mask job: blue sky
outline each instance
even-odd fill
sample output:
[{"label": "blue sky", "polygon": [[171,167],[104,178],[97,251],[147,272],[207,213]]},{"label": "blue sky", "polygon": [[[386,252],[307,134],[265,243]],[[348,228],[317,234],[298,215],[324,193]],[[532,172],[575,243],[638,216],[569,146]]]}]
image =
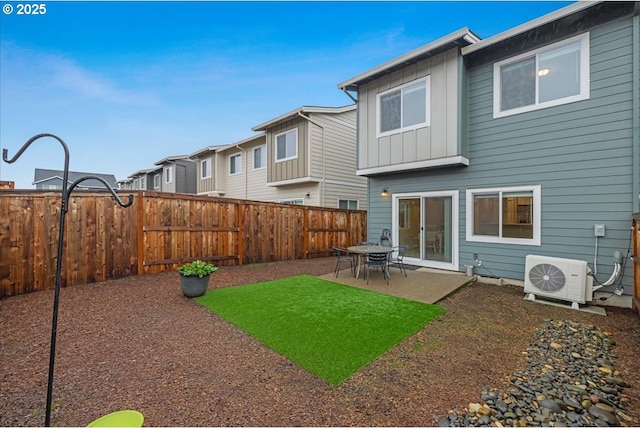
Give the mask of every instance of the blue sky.
[{"label": "blue sky", "polygon": [[[250,128],[301,106],[344,106],[352,101],[337,88],[337,84],[403,54],[466,26],[484,39],[558,9],[572,2],[525,1],[299,2],[152,2],[87,2],[45,2],[46,13],[39,15],[18,15],[18,2],[4,1],[0,21],[0,147],[8,149],[11,158],[32,135],[51,132],[63,139],[70,148],[70,170],[114,175],[120,180],[168,156],[189,154],[207,146],[233,143],[254,135]],[[13,165],[0,161],[0,180],[16,181],[16,188],[32,188],[34,168],[63,169],[63,151],[58,143],[48,138],[35,142]],[[7,15],[7,4],[14,9]]]}]

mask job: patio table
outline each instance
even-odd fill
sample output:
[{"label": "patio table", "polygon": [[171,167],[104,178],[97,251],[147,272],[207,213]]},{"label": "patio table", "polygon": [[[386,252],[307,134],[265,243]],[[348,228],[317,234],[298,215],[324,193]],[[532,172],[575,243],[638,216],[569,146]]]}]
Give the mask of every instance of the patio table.
[{"label": "patio table", "polygon": [[355,274],[356,279],[359,278],[359,275],[361,263],[361,258],[371,253],[389,253],[393,252],[393,247],[382,246],[378,245],[357,245],[355,246],[351,246],[347,248],[347,251],[358,255],[357,259],[356,276]]}]

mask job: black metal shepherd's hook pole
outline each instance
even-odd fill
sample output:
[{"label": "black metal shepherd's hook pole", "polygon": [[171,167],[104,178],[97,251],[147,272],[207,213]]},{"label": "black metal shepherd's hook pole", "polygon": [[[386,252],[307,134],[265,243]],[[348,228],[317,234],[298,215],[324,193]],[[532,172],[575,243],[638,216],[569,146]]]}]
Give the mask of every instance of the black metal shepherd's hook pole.
[{"label": "black metal shepherd's hook pole", "polygon": [[85,176],[77,180],[67,190],[69,167],[69,151],[65,142],[60,138],[55,135],[46,133],[37,135],[28,140],[12,159],[8,159],[8,150],[3,148],[3,160],[8,163],[12,163],[16,161],[29,146],[35,141],[44,137],[50,137],[58,141],[63,147],[65,155],[62,188],[62,196],[57,255],[55,288],[52,323],[48,379],[46,409],[45,426],[50,427],[52,397],[55,353],[57,330],[58,308],[60,290],[62,257],[64,233],[65,217],[68,207],[68,200],[70,192],[81,182],[90,179],[95,179],[103,183],[114,197],[117,203],[123,207],[127,207],[131,205],[133,201],[133,195],[130,193],[128,203],[123,203],[116,193],[104,179],[94,176]]}]

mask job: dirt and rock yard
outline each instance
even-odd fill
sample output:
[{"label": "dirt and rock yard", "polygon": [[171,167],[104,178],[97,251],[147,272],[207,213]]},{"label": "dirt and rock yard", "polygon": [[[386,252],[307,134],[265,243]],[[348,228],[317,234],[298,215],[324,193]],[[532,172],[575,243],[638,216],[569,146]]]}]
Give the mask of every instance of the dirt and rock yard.
[{"label": "dirt and rock yard", "polygon": [[[451,409],[459,410],[479,401],[482,388],[506,388],[512,375],[525,366],[525,351],[546,319],[589,323],[610,334],[615,343],[614,367],[631,386],[623,390],[624,411],[631,419],[626,425],[640,425],[640,317],[631,309],[607,308],[607,317],[525,301],[521,287],[476,283],[439,302],[448,312],[373,362],[336,388],[303,370],[180,293],[177,273],[160,273],[61,289],[53,402],[52,424],[58,426],[82,426],[109,412],[130,408],[143,412],[146,426],[433,426]],[[4,299],[0,305],[0,426],[40,426],[44,424],[53,290]],[[221,268],[213,277],[209,288],[237,285],[299,274],[323,275],[334,270],[334,258]]]}]

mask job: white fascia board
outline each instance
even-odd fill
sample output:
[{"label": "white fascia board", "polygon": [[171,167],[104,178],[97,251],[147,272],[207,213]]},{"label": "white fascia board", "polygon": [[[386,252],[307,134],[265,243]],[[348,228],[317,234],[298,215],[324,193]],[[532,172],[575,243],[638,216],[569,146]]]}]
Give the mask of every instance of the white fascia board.
[{"label": "white fascia board", "polygon": [[219,151],[225,148],[229,145],[218,145],[216,146],[208,146],[199,150],[188,155],[189,158],[193,158],[207,152],[212,152]]},{"label": "white fascia board", "polygon": [[343,90],[348,87],[379,73],[383,72],[387,69],[391,68],[411,60],[417,57],[461,38],[470,43],[478,43],[481,39],[471,32],[469,28],[465,27],[443,37],[391,60],[345,81],[337,85],[339,89]]},{"label": "white fascia board", "polygon": [[273,182],[267,182],[266,185],[268,187],[276,187],[280,186],[298,184],[302,183],[315,182],[321,182],[321,179],[308,176],[307,177],[303,177],[295,179],[277,181]]},{"label": "white fascia board", "polygon": [[363,176],[373,175],[422,169],[451,166],[469,166],[469,159],[463,156],[453,156],[451,157],[441,158],[423,161],[397,164],[361,169],[356,170],[356,175]]},{"label": "white fascia board", "polygon": [[462,54],[463,56],[480,50],[492,45],[508,39],[554,21],[601,3],[603,1],[580,0],[580,1],[530,21],[478,42],[462,48]]},{"label": "white fascia board", "polygon": [[179,160],[189,159],[189,155],[180,155],[178,156],[173,156],[167,157],[154,163],[154,165],[161,165],[168,162],[172,161]]},{"label": "white fascia board", "polygon": [[251,129],[254,131],[265,131],[267,128],[280,122],[298,117],[298,113],[330,113],[334,114],[352,110],[356,108],[355,104],[345,106],[335,107],[303,106],[256,126]]},{"label": "white fascia board", "polygon": [[[253,143],[258,140],[265,137],[266,134],[263,132],[261,133],[253,136],[237,142],[238,143],[229,144],[220,148],[217,152],[222,152],[228,150],[232,148],[237,148],[237,146],[241,146],[248,143]],[[265,141],[266,143],[266,138]]]}]

